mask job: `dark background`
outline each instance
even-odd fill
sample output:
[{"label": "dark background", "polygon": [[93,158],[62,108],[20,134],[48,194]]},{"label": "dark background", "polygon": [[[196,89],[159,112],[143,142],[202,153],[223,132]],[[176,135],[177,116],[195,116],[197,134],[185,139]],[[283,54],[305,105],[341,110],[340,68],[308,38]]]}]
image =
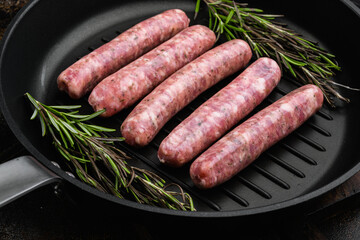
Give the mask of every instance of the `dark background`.
[{"label": "dark background", "polygon": [[[169,229],[161,229],[162,223],[158,222],[159,228],[149,227],[148,220],[134,219],[119,215],[116,219],[107,219],[97,215],[91,215],[91,210],[84,212],[76,208],[76,206],[66,199],[66,195],[52,186],[46,186],[31,193],[11,203],[0,209],[0,240],[25,239],[157,239],[162,238],[170,239],[180,235],[179,232],[185,233],[191,229],[186,227]],[[240,226],[236,238],[249,239],[330,239],[338,240],[360,239],[360,172],[343,184],[320,198],[314,204],[313,211],[300,218],[294,219],[276,219],[264,225]],[[27,155],[26,151],[12,134],[0,113],[0,164],[18,156]],[[29,0],[0,0],[0,40],[9,22],[16,13]],[[352,0],[356,5],[360,7],[360,0]],[[153,219],[152,227],[159,220]],[[194,234],[189,233],[187,238]]]}]

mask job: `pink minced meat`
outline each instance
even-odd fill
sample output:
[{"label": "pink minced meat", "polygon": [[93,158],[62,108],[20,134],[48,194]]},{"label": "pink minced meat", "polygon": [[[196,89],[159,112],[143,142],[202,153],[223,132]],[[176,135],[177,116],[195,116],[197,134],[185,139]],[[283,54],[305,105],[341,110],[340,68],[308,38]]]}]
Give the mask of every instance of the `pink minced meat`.
[{"label": "pink minced meat", "polygon": [[149,93],[158,85],[173,73],[205,52],[213,46],[216,40],[215,34],[207,27],[200,25],[194,25],[183,30],[172,38],[141,57],[121,69],[115,73],[109,76],[101,82],[94,88],[89,97],[89,102],[95,111],[107,109],[101,116],[108,117],[113,115],[125,108],[129,107]]},{"label": "pink minced meat", "polygon": [[125,120],[121,127],[122,134],[125,138],[127,143],[134,146],[144,146],[148,144],[165,124],[171,118],[184,107],[196,98],[200,94],[221,80],[245,67],[251,59],[252,54],[249,46],[244,40],[233,40],[220,45],[213,49],[208,51],[173,74],[156,88],[137,105]]},{"label": "pink minced meat", "polygon": [[57,80],[58,88],[68,93],[70,97],[76,99],[80,98],[90,91],[102,80],[106,77],[137,58],[170,38],[188,26],[190,20],[182,10],[173,9],[164,12],[141,22],[132,27],[109,42],[96,49],[76,62],[61,73]]},{"label": "pink minced meat", "polygon": [[257,113],[230,132],[209,148],[194,161],[190,168],[190,176],[195,185],[200,188],[207,189],[218,185],[228,180],[255,160],[262,153],[267,149],[292,132],[301,125],[321,107],[323,102],[323,93],[316,85],[306,85],[291,92],[274,103]]}]

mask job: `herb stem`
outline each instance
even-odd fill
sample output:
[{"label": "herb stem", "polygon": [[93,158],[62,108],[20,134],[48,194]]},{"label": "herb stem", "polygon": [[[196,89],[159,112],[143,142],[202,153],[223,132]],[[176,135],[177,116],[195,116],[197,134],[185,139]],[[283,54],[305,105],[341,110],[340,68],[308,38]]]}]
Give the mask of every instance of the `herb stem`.
[{"label": "herb stem", "polygon": [[304,38],[294,31],[286,27],[286,25],[275,21],[276,18],[283,17],[283,15],[273,14],[264,14],[263,10],[255,8],[249,8],[247,3],[240,3],[233,0],[197,0],[195,14],[196,16],[201,8],[201,2],[205,3],[209,16],[209,28],[213,30],[217,35],[217,40],[223,36],[228,40],[239,38],[243,39],[248,42],[254,53],[257,58],[266,56],[274,59],[279,65],[283,73],[287,73],[296,80],[303,84],[314,84],[320,87],[327,102],[333,107],[335,107],[334,97],[348,103],[350,100],[339,93],[337,87],[341,87],[346,89],[360,91],[360,90],[339,84],[330,79],[335,75],[335,71],[340,71],[341,69],[335,59],[335,56],[314,43]]},{"label": "herb stem", "polygon": [[[122,137],[113,137],[109,138],[105,133],[115,131],[114,129],[104,127],[86,123],[88,121],[100,115],[103,111],[96,112],[88,115],[79,115],[77,109],[82,107],[78,105],[68,106],[49,106],[42,103],[33,98],[28,92],[25,95],[34,107],[34,111],[30,119],[40,118],[42,137],[49,133],[53,140],[53,144],[59,153],[67,162],[79,179],[102,192],[108,193],[121,198],[131,199],[139,203],[179,210],[186,210],[195,211],[194,205],[190,195],[186,193],[178,186],[180,193],[166,190],[164,186],[165,181],[159,176],[148,170],[135,167],[128,164],[131,158],[122,151],[114,146],[114,142],[123,141]],[[71,112],[62,110],[76,110]]]}]

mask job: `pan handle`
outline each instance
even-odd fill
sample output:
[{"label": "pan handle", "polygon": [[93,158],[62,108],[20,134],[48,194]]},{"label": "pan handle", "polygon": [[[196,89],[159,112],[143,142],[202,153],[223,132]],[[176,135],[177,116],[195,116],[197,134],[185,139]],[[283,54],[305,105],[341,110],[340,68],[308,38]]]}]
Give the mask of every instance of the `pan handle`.
[{"label": "pan handle", "polygon": [[42,186],[50,184],[56,182],[60,182],[61,178],[50,171],[43,166],[34,158],[30,156],[22,156],[6,162],[0,165],[0,207],[1,207],[22,196],[29,192],[38,188]]}]

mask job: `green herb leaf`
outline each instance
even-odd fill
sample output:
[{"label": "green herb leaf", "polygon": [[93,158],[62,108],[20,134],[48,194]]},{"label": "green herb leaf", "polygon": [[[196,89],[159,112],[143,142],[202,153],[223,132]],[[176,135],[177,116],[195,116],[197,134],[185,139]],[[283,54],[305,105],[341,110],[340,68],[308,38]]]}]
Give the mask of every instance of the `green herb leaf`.
[{"label": "green herb leaf", "polygon": [[54,105],[50,106],[47,106],[53,109],[68,110],[77,109],[81,108],[81,105]]},{"label": "green herb leaf", "polygon": [[232,21],[233,16],[235,11],[232,9],[229,13],[229,14],[226,19],[225,24],[228,24],[231,19]]},{"label": "green herb leaf", "polygon": [[200,6],[201,0],[197,0],[195,8],[195,13],[194,18],[195,20],[197,16],[200,9]]},{"label": "green herb leaf", "polygon": [[33,113],[30,119],[31,120],[35,119],[38,114],[39,110],[38,112],[38,109],[35,108]]},{"label": "green herb leaf", "polygon": [[105,109],[101,110],[100,110],[91,114],[86,117],[83,118],[79,121],[88,121],[100,115],[106,111]]}]

